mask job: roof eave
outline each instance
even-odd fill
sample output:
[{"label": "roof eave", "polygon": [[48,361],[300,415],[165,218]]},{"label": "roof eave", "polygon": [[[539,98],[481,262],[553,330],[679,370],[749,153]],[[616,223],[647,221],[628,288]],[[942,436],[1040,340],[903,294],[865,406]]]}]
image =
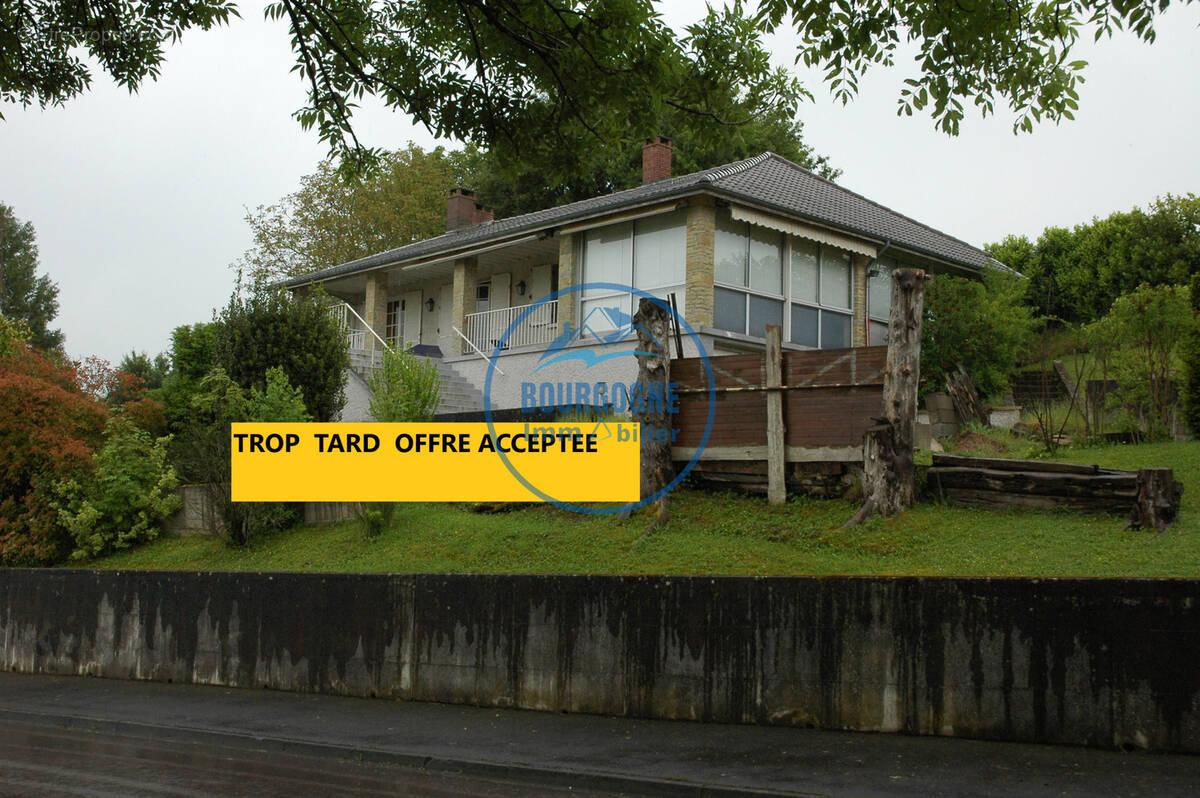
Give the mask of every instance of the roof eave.
[{"label": "roof eave", "polygon": [[976,273],[982,273],[983,267],[963,261],[954,260],[913,245],[896,242],[848,225],[840,225],[800,213],[785,206],[755,198],[743,193],[714,185],[706,186],[708,192],[725,199],[739,202],[790,217],[813,223],[831,230],[848,234],[879,245],[890,244],[891,248],[908,251],[934,261],[959,268],[964,268]]},{"label": "roof eave", "polygon": [[530,235],[548,231],[552,233],[565,225],[624,213],[670,200],[678,200],[697,195],[715,193],[713,185],[706,183],[684,185],[646,199],[610,206],[597,210],[589,210],[564,215],[546,223],[514,228],[492,236],[485,236],[464,245],[450,246],[443,250],[435,249],[405,258],[391,259],[375,263],[366,263],[386,253],[380,253],[333,267],[330,271],[362,262],[363,266],[323,275],[323,271],[290,278],[275,284],[289,289],[398,266],[404,267],[435,259],[442,261],[454,258],[479,247],[505,243],[507,239],[517,240],[526,238]]}]

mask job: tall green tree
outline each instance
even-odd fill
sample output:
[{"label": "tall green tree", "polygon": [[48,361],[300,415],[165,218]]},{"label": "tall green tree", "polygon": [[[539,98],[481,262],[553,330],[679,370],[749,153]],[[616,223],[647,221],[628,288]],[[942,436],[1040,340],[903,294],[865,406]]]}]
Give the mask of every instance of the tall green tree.
[{"label": "tall green tree", "polygon": [[152,359],[147,352],[139,352],[135,350],[125,355],[118,366],[118,370],[139,377],[144,383],[146,388],[152,390],[161,388],[164,380],[170,372],[171,364],[169,356],[165,353],[159,353]]},{"label": "tall green tree", "polygon": [[[370,94],[441,136],[473,141],[488,150],[560,134],[563,147],[580,154],[622,130],[651,136],[665,106],[705,115],[703,74],[649,0],[461,0],[452,4],[436,0],[275,0],[264,13],[289,25],[296,73],[309,96],[294,116],[352,164],[370,163],[373,153],[360,145],[351,122],[357,101]],[[928,110],[941,130],[956,134],[969,104],[986,114],[1008,105],[1015,112],[1014,129],[1031,129],[1036,120],[1072,118],[1085,63],[1070,56],[1081,34],[1101,37],[1123,28],[1145,41],[1154,41],[1154,23],[1170,0],[1065,0],[1053,3],[1019,0],[1003,3],[929,3],[918,0],[848,0],[834,4],[810,0],[762,0],[752,26],[766,31],[790,26],[800,35],[797,59],[824,71],[827,84],[845,101],[855,96],[860,76],[871,66],[892,64],[903,38],[920,52],[899,99],[902,114]],[[239,13],[230,0],[184,0],[175,3],[81,4],[72,0],[0,3],[0,30],[17,32],[0,38],[0,99],[9,103],[57,105],[91,87],[91,62],[133,91],[160,73],[167,45],[188,30],[222,26]]]},{"label": "tall green tree", "polygon": [[996,396],[1006,390],[1018,359],[1031,336],[1031,316],[1028,308],[1021,304],[1023,281],[1006,273],[989,270],[981,281],[944,274],[933,275],[926,289],[920,366],[921,394],[944,390],[946,377],[962,365],[981,394],[986,397]]},{"label": "tall green tree", "polygon": [[1117,212],[1070,229],[1050,226],[1034,243],[1023,237],[1010,237],[987,247],[993,256],[1027,276],[1026,301],[1040,315],[1076,322],[1091,322],[1104,316],[1117,299],[1143,285],[1186,285],[1194,274],[1200,273],[1200,199],[1193,195],[1177,196],[1169,195],[1156,199],[1148,208]]},{"label": "tall green tree", "polygon": [[666,101],[644,128],[620,128],[581,152],[563,144],[561,137],[522,140],[518,148],[499,143],[487,152],[468,147],[469,181],[482,201],[493,206],[500,217],[512,216],[633,187],[641,183],[641,145],[648,136],[665,135],[673,140],[673,173],[686,174],[771,151],[831,179],[841,173],[803,141],[803,124],[796,118],[802,101],[811,95],[785,70],[771,66],[770,55],[754,22],[735,7],[718,11],[710,9],[705,18],[687,28],[680,45],[690,66],[686,91],[696,92],[681,102]]},{"label": "tall green tree", "polygon": [[266,389],[271,369],[279,368],[290,384],[300,390],[309,415],[316,421],[333,421],[344,402],[345,370],[350,366],[344,336],[337,322],[329,313],[323,297],[310,293],[292,296],[281,290],[261,287],[245,295],[235,295],[221,312],[215,330],[215,350],[218,363],[240,388],[249,391]]},{"label": "tall green tree", "polygon": [[445,231],[447,190],[468,180],[469,155],[439,147],[427,152],[411,143],[405,149],[381,154],[378,168],[365,175],[342,175],[329,160],[319,163],[316,172],[302,178],[300,187],[275,203],[257,208],[245,216],[253,237],[253,246],[234,265],[250,283],[310,272],[440,234]]},{"label": "tall green tree", "polygon": [[[498,145],[487,152],[471,144],[461,151],[423,150],[415,145],[380,156],[380,167],[366,175],[346,176],[329,162],[320,163],[316,172],[302,179],[300,188],[272,205],[261,206],[246,216],[255,244],[235,265],[251,281],[306,273],[440,234],[445,230],[445,193],[455,185],[469,186],[502,218],[633,187],[641,182],[641,132],[621,130],[582,153],[562,145],[562,136],[522,139],[520,146]],[[682,43],[698,72],[696,79],[704,90],[691,100],[704,114],[665,104],[647,131],[674,138],[674,173],[683,175],[771,150],[832,179],[839,173],[803,140],[803,126],[795,117],[806,92],[786,71],[772,67],[759,33],[747,18],[730,10],[713,12],[691,27]]]},{"label": "tall green tree", "polygon": [[45,275],[37,275],[38,263],[38,251],[33,223],[20,221],[9,206],[0,202],[0,315],[25,321],[32,332],[31,344],[43,350],[59,349],[64,340],[61,331],[48,328],[58,312],[58,286]]}]

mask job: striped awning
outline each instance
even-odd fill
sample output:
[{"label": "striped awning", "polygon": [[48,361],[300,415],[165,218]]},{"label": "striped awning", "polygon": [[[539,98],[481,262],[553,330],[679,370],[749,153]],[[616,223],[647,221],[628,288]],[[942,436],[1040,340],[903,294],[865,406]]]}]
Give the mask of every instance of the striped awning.
[{"label": "striped awning", "polygon": [[861,254],[873,259],[878,254],[874,244],[823,228],[733,204],[731,211],[733,219],[746,222],[849,251]]}]

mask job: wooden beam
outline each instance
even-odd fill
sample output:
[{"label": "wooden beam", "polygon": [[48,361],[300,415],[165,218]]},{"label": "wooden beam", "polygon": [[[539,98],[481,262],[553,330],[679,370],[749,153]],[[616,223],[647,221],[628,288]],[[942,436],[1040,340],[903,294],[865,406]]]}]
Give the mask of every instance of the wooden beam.
[{"label": "wooden beam", "polygon": [[[862,461],[862,447],[857,445],[851,446],[834,446],[806,447],[789,445],[785,447],[785,462],[834,462],[857,463]],[[699,458],[700,462],[709,461],[768,461],[767,445],[758,446],[709,446],[704,449]],[[672,459],[676,462],[688,462],[696,455],[697,447],[676,447],[671,450]]]},{"label": "wooden beam", "polygon": [[[786,502],[784,425],[783,416],[783,395],[777,390],[770,390],[766,396],[767,406],[768,500],[769,504],[781,504]],[[766,336],[765,365],[766,385],[768,389],[782,387],[782,342],[781,327],[777,325],[767,325],[765,330]]]},{"label": "wooden beam", "polygon": [[1107,471],[1095,465],[995,458],[984,458],[938,453],[933,453],[932,463],[933,467],[971,467],[997,470],[1026,472],[1031,471],[1092,475],[1103,473]]},{"label": "wooden beam", "polygon": [[[843,388],[880,388],[884,385],[882,381],[874,381],[870,382],[859,382],[766,386],[747,385],[743,386],[716,386],[711,390],[717,393],[781,392],[822,389]],[[710,388],[692,388],[684,387],[676,389],[675,393],[680,395],[689,394],[709,394]]]}]

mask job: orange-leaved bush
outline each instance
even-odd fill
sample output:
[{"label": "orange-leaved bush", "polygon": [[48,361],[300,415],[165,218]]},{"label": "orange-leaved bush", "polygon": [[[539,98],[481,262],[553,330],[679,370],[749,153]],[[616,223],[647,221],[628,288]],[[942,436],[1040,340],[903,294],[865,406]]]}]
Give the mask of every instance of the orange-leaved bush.
[{"label": "orange-leaved bush", "polygon": [[7,566],[48,564],[66,557],[73,543],[60,524],[53,504],[55,483],[90,467],[92,451],[99,445],[108,412],[103,404],[79,389],[74,369],[27,345],[23,340],[0,340],[0,564]]}]

